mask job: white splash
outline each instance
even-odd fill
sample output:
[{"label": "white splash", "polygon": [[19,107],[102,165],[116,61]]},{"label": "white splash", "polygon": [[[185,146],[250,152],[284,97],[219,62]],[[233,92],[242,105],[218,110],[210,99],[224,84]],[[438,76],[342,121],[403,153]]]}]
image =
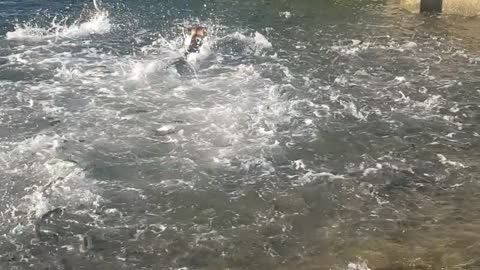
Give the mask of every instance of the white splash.
[{"label": "white splash", "polygon": [[97,2],[97,0],[93,0],[93,2],[94,6],[97,11],[101,11]]},{"label": "white splash", "polygon": [[361,263],[349,263],[347,267],[347,270],[370,270],[370,269],[367,265],[367,264],[363,262]]},{"label": "white splash", "polygon": [[261,50],[263,49],[267,49],[272,47],[272,45],[265,36],[258,32],[255,32],[254,36],[253,40],[254,39],[255,44],[256,52]]},{"label": "white splash", "polygon": [[58,158],[64,139],[57,135],[52,136],[44,135],[39,135],[35,137],[18,143],[4,153],[0,153],[0,160],[7,160],[4,166],[0,162],[0,168],[3,172],[13,176],[25,177],[25,181],[21,183],[14,183],[16,186],[27,185],[19,195],[19,199],[11,202],[11,207],[0,212],[0,215],[4,215],[13,209],[17,209],[27,214],[17,218],[38,218],[50,210],[60,206],[73,208],[79,205],[97,205],[101,198],[97,193],[98,187],[93,187],[94,182],[88,180],[83,169],[77,166],[76,162],[65,160]]},{"label": "white splash", "polygon": [[369,112],[365,113],[358,109],[356,105],[352,102],[348,102],[340,101],[341,105],[344,107],[345,111],[349,113],[353,116],[359,120],[364,121],[366,121],[369,115]]},{"label": "white splash", "polygon": [[433,95],[426,99],[425,101],[416,103],[415,106],[418,107],[425,109],[427,111],[431,111],[439,106],[444,103],[444,99],[439,95]]},{"label": "white splash", "polygon": [[444,165],[449,165],[455,167],[462,168],[466,168],[466,166],[459,162],[448,160],[445,156],[441,154],[437,154],[437,156],[439,159],[440,163],[442,163]]},{"label": "white splash", "polygon": [[291,12],[287,11],[283,11],[285,12],[279,12],[279,16],[280,16],[287,19],[291,18],[292,16]]},{"label": "white splash", "polygon": [[43,38],[49,35],[49,30],[28,24],[22,25],[16,24],[15,26],[15,30],[11,32],[7,32],[6,37],[9,40],[38,40]]},{"label": "white splash", "polygon": [[300,159],[301,160],[297,160],[292,162],[294,166],[294,167],[296,170],[305,169],[306,167],[303,161]]},{"label": "white splash", "polygon": [[56,18],[54,18],[49,28],[42,28],[37,25],[29,23],[23,24],[15,24],[15,31],[7,32],[6,37],[9,40],[39,40],[57,38],[68,37],[72,38],[86,36],[93,34],[104,34],[109,32],[111,28],[111,24],[107,12],[102,11],[98,11],[88,21],[82,22],[78,21],[69,26],[65,24],[66,18],[58,22]]},{"label": "white splash", "polygon": [[292,183],[295,186],[301,186],[314,182],[319,179],[322,178],[326,178],[330,180],[341,180],[346,179],[344,175],[338,175],[328,172],[317,172],[310,170],[308,170],[308,172],[302,175]]},{"label": "white splash", "polygon": [[249,36],[245,36],[245,35],[238,32],[234,33],[226,36],[225,38],[232,38],[240,41],[245,44],[245,46],[253,51],[255,55],[259,55],[260,54],[262,50],[271,48],[273,46],[265,36],[258,32],[255,32],[253,35]]},{"label": "white splash", "polygon": [[403,45],[404,48],[416,48],[418,46],[417,43],[410,41]]},{"label": "white splash", "polygon": [[108,17],[108,13],[102,11],[96,13],[89,21],[82,23],[73,25],[67,28],[67,30],[62,34],[66,37],[86,36],[92,34],[104,34],[109,32],[111,28],[110,21]]},{"label": "white splash", "polygon": [[67,80],[71,80],[83,77],[84,74],[78,69],[76,68],[68,68],[64,65],[63,64],[61,68],[57,68],[56,71],[55,77],[62,78]]}]

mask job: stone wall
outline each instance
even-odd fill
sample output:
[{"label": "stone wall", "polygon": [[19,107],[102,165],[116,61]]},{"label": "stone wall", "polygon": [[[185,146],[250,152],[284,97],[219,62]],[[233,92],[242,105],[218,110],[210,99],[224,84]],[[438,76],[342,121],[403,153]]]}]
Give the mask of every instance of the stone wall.
[{"label": "stone wall", "polygon": [[[468,16],[480,16],[480,0],[443,0],[443,7],[442,12],[445,14],[454,14]],[[426,0],[401,0],[402,7],[412,12],[420,12],[421,2]]]},{"label": "stone wall", "polygon": [[480,0],[443,0],[443,13],[450,14],[456,14],[470,16],[479,16],[480,14]]},{"label": "stone wall", "polygon": [[402,0],[401,3],[402,7],[409,11],[414,12],[420,12],[420,1],[422,0]]}]

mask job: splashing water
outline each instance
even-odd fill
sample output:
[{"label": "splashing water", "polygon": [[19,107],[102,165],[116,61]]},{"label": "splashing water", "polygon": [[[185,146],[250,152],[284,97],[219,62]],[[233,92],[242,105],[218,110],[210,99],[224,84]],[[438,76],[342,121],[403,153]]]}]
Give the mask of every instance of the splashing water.
[{"label": "splashing water", "polygon": [[16,24],[14,31],[5,33],[8,40],[37,40],[57,38],[69,38],[82,37],[94,34],[105,34],[109,32],[112,26],[108,17],[108,12],[97,9],[97,5],[95,4],[97,11],[91,18],[83,22],[77,21],[71,25],[66,25],[67,18],[60,20],[58,23],[55,17],[48,28],[43,28],[31,23],[21,24]]},{"label": "splashing water", "polygon": [[93,2],[94,6],[97,11],[97,12],[101,12],[101,10],[97,2],[97,0],[93,0]]},{"label": "splashing water", "polygon": [[[193,1],[90,1],[91,9],[62,0],[44,4],[49,16],[58,16],[46,26],[31,15],[28,23],[12,26],[3,16],[24,8],[26,14],[37,14],[38,6],[12,1],[0,4],[0,26],[7,25],[0,39],[0,265],[0,269],[245,269],[454,269],[458,266],[475,269],[478,264],[479,193],[478,138],[479,88],[477,81],[480,49],[467,46],[468,38],[456,38],[458,31],[442,32],[444,24],[461,25],[462,30],[469,29],[468,22],[457,18],[408,15],[388,1],[358,1],[350,6],[340,1],[283,1],[273,4],[263,1],[220,1],[207,5]],[[187,41],[181,25],[206,25],[210,31],[199,53],[183,58]],[[91,14],[84,18],[73,14]],[[66,18],[78,18],[73,24]]]}]

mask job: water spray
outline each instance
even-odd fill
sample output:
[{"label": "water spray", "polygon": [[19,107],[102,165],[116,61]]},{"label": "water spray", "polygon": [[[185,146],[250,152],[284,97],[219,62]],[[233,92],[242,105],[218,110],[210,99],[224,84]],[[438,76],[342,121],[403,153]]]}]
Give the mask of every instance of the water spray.
[{"label": "water spray", "polygon": [[100,9],[98,4],[97,1],[98,0],[93,0],[93,2],[95,9],[99,12],[102,10]]}]

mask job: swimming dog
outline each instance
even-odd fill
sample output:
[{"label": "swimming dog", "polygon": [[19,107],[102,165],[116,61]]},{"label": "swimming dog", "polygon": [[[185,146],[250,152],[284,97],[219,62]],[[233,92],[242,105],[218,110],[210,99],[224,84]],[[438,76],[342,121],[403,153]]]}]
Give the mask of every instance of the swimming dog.
[{"label": "swimming dog", "polygon": [[203,41],[207,34],[207,28],[203,26],[195,26],[186,28],[189,34],[188,39],[189,39],[189,43],[183,56],[171,63],[166,66],[166,68],[173,66],[177,67],[177,71],[188,69],[186,70],[192,70],[191,64],[186,61],[188,56],[193,53],[199,53],[200,49],[203,44]]},{"label": "swimming dog", "polygon": [[190,32],[190,42],[184,56],[186,57],[191,53],[199,53],[200,51],[200,47],[201,47],[203,43],[203,39],[206,37],[207,33],[207,28],[203,26],[194,26],[186,29]]}]

